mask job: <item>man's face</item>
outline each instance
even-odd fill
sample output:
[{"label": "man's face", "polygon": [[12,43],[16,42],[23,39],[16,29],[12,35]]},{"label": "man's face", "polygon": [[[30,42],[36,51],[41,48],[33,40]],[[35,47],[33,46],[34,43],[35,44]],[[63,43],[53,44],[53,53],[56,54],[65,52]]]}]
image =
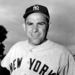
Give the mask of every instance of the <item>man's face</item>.
[{"label": "man's face", "polygon": [[38,45],[42,43],[46,38],[47,30],[47,21],[45,15],[40,13],[33,13],[29,15],[26,19],[25,23],[26,27],[25,25],[26,30],[25,28],[29,42],[33,45]]}]

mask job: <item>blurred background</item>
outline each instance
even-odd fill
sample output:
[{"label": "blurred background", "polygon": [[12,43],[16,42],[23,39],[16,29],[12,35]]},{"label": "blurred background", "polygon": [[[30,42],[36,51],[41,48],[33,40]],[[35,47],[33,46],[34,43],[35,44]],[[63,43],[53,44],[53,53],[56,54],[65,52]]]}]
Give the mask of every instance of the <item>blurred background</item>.
[{"label": "blurred background", "polygon": [[24,40],[26,39],[26,35],[23,28],[24,22],[24,21],[23,17],[22,17],[24,13],[26,8],[31,5],[36,4],[41,4],[47,6],[49,10],[51,18],[51,22],[50,29],[48,34],[48,38],[51,39],[51,40],[56,42],[65,46],[71,51],[74,56],[75,54],[75,1],[73,0],[0,0],[0,25],[2,25],[6,28],[8,32],[7,37],[7,39],[3,42],[5,46],[5,50],[4,53],[6,54],[9,50],[12,45],[18,41]]}]

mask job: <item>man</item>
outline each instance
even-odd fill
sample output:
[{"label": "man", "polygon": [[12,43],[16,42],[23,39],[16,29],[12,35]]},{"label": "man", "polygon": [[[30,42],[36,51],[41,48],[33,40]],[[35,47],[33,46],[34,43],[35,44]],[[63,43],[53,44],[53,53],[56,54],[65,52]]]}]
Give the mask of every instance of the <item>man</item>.
[{"label": "man", "polygon": [[27,39],[28,38],[26,41],[22,41],[15,44],[10,50],[7,55],[3,60],[1,63],[2,66],[8,68],[6,69],[10,70],[11,75],[75,75],[75,64],[74,60],[72,56],[64,47],[53,42],[47,39],[47,34],[49,27],[50,16],[48,11],[47,7],[44,7],[46,6],[36,4],[36,5],[31,6],[27,8],[23,17],[24,17],[25,23],[25,31],[27,35]]}]

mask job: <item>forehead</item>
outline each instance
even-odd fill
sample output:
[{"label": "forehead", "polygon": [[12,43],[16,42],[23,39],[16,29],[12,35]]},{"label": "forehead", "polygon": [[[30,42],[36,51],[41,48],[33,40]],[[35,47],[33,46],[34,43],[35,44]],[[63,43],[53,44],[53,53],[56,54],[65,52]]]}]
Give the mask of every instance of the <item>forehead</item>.
[{"label": "forehead", "polygon": [[37,13],[33,13],[27,16],[29,17],[26,18],[26,22],[28,20],[32,21],[33,20],[40,20],[38,21],[45,20],[46,19],[46,15],[45,15],[41,13],[35,12]]}]

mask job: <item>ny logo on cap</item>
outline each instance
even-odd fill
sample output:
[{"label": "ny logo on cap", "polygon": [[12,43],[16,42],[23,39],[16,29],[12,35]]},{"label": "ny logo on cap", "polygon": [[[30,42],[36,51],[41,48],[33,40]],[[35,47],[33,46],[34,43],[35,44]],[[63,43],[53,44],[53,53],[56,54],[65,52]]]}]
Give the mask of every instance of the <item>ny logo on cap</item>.
[{"label": "ny logo on cap", "polygon": [[36,6],[33,6],[33,10],[39,10],[39,6],[38,5],[34,5]]}]

